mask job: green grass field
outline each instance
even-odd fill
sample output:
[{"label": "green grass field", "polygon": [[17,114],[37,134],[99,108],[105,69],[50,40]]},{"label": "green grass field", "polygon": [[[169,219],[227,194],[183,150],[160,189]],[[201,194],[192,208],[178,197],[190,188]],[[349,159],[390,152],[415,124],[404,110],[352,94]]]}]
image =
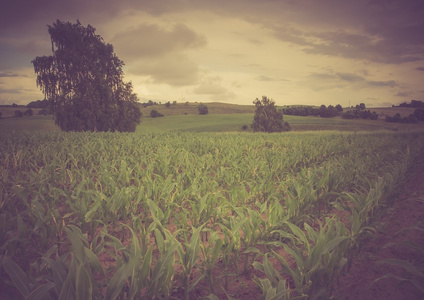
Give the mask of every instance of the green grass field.
[{"label": "green grass field", "polygon": [[[142,133],[176,131],[174,130],[196,132],[225,132],[234,131],[238,132],[243,131],[242,126],[247,124],[249,132],[253,120],[254,110],[254,105],[238,105],[222,103],[207,103],[209,111],[209,115],[199,115],[197,111],[198,103],[190,103],[186,104],[178,104],[167,107],[164,105],[158,105],[142,108],[143,117],[141,123],[137,128],[137,132]],[[372,120],[347,120],[340,117],[330,118],[322,118],[310,116],[306,117],[285,115],[284,120],[290,123],[293,131],[308,131],[325,130],[348,131],[373,131],[380,130],[401,131],[420,130],[424,128],[424,123],[410,124],[389,123],[382,120],[370,121]],[[30,117],[14,118],[13,115],[15,108],[1,108],[4,117],[0,121],[0,131],[23,130],[32,130],[53,131],[60,130],[55,124],[52,116],[41,116],[37,115],[38,110],[34,109],[34,115]],[[393,115],[400,112],[402,116],[406,116],[413,112],[412,108],[395,108],[370,109],[386,115]],[[150,110],[155,109],[164,115],[164,117],[158,118],[150,118]]]},{"label": "green grass field", "polygon": [[4,118],[0,119],[0,131],[5,132],[16,130],[28,130],[32,131],[35,130],[51,132],[52,131],[60,131],[60,128],[55,125],[52,115],[48,116],[34,115],[30,117],[13,118],[15,117]]}]

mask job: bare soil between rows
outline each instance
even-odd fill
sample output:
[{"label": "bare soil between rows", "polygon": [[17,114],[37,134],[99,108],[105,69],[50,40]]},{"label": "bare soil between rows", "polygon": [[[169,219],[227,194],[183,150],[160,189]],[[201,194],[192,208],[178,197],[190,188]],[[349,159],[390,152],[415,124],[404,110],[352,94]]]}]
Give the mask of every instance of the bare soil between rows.
[{"label": "bare soil between rows", "polygon": [[[415,266],[423,266],[424,258],[424,153],[422,153],[407,177],[404,185],[399,189],[399,193],[393,198],[393,202],[374,223],[377,229],[376,233],[371,235],[354,260],[350,271],[341,275],[334,295],[336,299],[343,300],[357,299],[368,300],[383,300],[424,299],[424,294],[408,281],[403,281],[393,278],[384,278],[375,282],[375,280],[389,274],[404,278],[413,279],[424,289],[424,278],[420,276],[415,276],[401,267],[376,263],[381,260],[397,259],[411,262]],[[416,247],[412,247],[410,243],[413,243]]]}]

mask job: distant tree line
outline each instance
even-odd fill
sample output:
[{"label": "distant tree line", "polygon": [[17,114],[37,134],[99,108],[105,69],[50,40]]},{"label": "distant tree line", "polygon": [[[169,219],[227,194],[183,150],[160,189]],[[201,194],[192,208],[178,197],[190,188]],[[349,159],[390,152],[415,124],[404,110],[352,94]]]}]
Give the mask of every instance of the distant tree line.
[{"label": "distant tree line", "polygon": [[11,104],[12,105],[8,104],[4,104],[0,105],[0,107],[5,107],[3,108],[10,107],[23,107],[26,105],[19,105],[15,103]]},{"label": "distant tree line", "polygon": [[385,120],[388,122],[397,123],[416,123],[419,121],[424,121],[424,102],[419,100],[411,100],[410,103],[403,102],[397,107],[407,107],[416,108],[413,114],[411,114],[407,117],[402,117],[399,112],[396,115],[392,116],[387,116]]},{"label": "distant tree line", "polygon": [[342,106],[339,104],[335,106],[331,105],[328,106],[322,105],[318,108],[319,107],[307,106],[290,106],[286,108],[283,108],[283,113],[288,115],[307,116],[317,116],[325,118],[340,116],[346,119],[364,119],[377,120],[379,115],[376,113],[366,109],[365,103],[361,103],[357,105],[350,110],[344,112]]},{"label": "distant tree line", "polygon": [[283,113],[287,115],[306,116],[318,116],[326,118],[338,116],[343,112],[343,107],[339,104],[335,106],[331,105],[328,106],[322,105],[318,108],[319,107],[307,106],[291,106],[282,109]]},{"label": "distant tree line", "polygon": [[159,105],[159,103],[155,101],[151,100],[146,101],[148,102],[144,102],[140,104],[144,107],[146,107],[155,105]]},{"label": "distant tree line", "polygon": [[417,108],[415,109],[413,114],[411,114],[407,117],[403,117],[403,119],[399,113],[398,113],[392,117],[391,116],[387,116],[385,120],[388,122],[397,123],[416,123],[419,121],[424,121],[424,107],[422,108]]},{"label": "distant tree line", "polygon": [[[208,113],[208,106],[202,103],[200,104],[199,104],[197,108],[200,115],[207,115]],[[164,115],[157,110],[156,109],[152,109],[150,112],[150,117],[153,118],[163,117]],[[171,104],[169,101],[165,103],[166,108],[171,106]],[[173,105],[176,105],[176,101],[175,102],[174,100]],[[148,106],[150,106],[149,104]]]},{"label": "distant tree line", "polygon": [[14,116],[19,118],[24,116],[28,116],[29,117],[33,115],[33,110],[30,108],[28,109],[23,112],[20,110],[15,110],[14,115]]},{"label": "distant tree line", "polygon": [[418,119],[412,114],[411,114],[407,117],[401,117],[400,113],[398,113],[393,116],[386,116],[385,122],[398,123],[417,123],[418,121]]},{"label": "distant tree line", "polygon": [[419,100],[411,100],[411,102],[409,103],[404,102],[400,104],[399,103],[399,107],[405,107],[420,108],[424,108],[424,102]]},{"label": "distant tree line", "polygon": [[[163,102],[158,102],[151,100],[149,100],[146,102],[141,103],[142,107],[147,107],[157,105],[161,105],[162,103]],[[168,102],[165,102],[165,106],[168,107],[172,106],[170,101],[166,101]],[[177,104],[177,101],[173,101],[172,104],[175,105]]]},{"label": "distant tree line", "polygon": [[45,100],[38,100],[30,102],[26,107],[29,108],[48,108],[49,106],[49,102],[46,98]]},{"label": "distant tree line", "polygon": [[361,103],[350,110],[345,112],[341,115],[342,118],[347,119],[360,119],[377,120],[379,117],[379,113],[378,115],[375,111],[373,112],[369,111],[371,110],[366,110],[366,107],[364,103]]}]

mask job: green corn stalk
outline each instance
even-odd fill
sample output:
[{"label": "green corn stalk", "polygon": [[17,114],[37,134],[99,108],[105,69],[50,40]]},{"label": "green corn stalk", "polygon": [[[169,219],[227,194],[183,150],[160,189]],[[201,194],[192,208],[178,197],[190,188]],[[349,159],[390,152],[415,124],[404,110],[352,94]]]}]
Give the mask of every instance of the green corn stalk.
[{"label": "green corn stalk", "polygon": [[203,273],[196,277],[191,284],[190,280],[193,273],[193,268],[196,266],[200,251],[200,232],[204,225],[197,228],[192,227],[192,234],[189,242],[186,240],[183,244],[178,245],[177,250],[178,260],[182,267],[182,274],[175,274],[181,280],[185,295],[185,299],[188,300],[190,293],[199,282],[201,280],[207,275]]},{"label": "green corn stalk", "polygon": [[3,256],[2,266],[5,271],[9,276],[17,290],[18,290],[23,297],[27,297],[30,293],[31,292],[29,282],[28,275],[12,260],[6,256]]},{"label": "green corn stalk", "polygon": [[6,256],[2,260],[2,265],[6,273],[8,274],[17,290],[18,290],[25,299],[31,300],[48,299],[52,299],[50,292],[56,285],[52,282],[45,283],[37,286],[31,290],[31,289],[27,274],[12,260]]},{"label": "green corn stalk", "polygon": [[215,288],[215,281],[213,275],[213,271],[217,264],[223,247],[223,242],[219,235],[217,231],[210,230],[210,232],[208,241],[203,241],[200,243],[200,247],[202,255],[202,265],[203,273],[209,285],[210,290],[211,294],[215,293],[214,286]]},{"label": "green corn stalk", "polygon": [[[296,261],[296,268],[292,269],[285,258],[273,251],[274,255],[280,262],[284,272],[291,276],[294,282],[298,296],[304,298],[312,296],[311,292],[314,292],[313,297],[318,297],[321,293],[331,292],[331,286],[326,286],[327,290],[320,288],[320,279],[323,274],[329,281],[324,284],[330,284],[333,277],[333,273],[336,268],[340,269],[344,261],[344,252],[346,241],[348,241],[347,233],[339,223],[335,228],[332,224],[336,221],[329,219],[324,227],[322,225],[318,233],[309,226],[305,225],[306,234],[297,226],[291,223],[286,223],[291,231],[291,245],[283,244],[284,250]],[[341,247],[341,251],[336,247]]]},{"label": "green corn stalk", "polygon": [[241,237],[241,243],[244,250],[243,254],[245,255],[244,264],[244,268],[243,272],[246,273],[249,267],[249,256],[252,256],[252,263],[260,253],[259,249],[256,247],[262,237],[261,228],[264,223],[261,216],[257,211],[246,208],[247,215],[241,217],[247,220],[241,224],[240,229],[243,234]]},{"label": "green corn stalk", "polygon": [[150,272],[148,284],[145,295],[146,299],[153,299],[162,297],[169,298],[172,288],[174,274],[175,254],[180,244],[175,239],[169,231],[163,228],[155,229],[155,235],[156,245],[162,255],[154,264],[154,268]]},{"label": "green corn stalk", "polygon": [[[129,249],[125,247],[121,250],[127,253],[127,259],[122,262],[109,282],[106,294],[106,299],[114,300],[119,297],[125,297],[125,299],[137,299],[142,293],[143,289],[148,288],[149,284],[148,278],[150,274],[150,270],[152,261],[152,255],[153,247],[151,246],[145,253],[141,251],[140,241],[137,235],[130,227],[126,226],[130,230],[132,237],[132,241]],[[127,293],[123,292],[127,289]]]},{"label": "green corn stalk", "polygon": [[[232,216],[225,223],[227,224],[217,224],[221,229],[222,233],[224,234],[224,238],[222,250],[222,259],[225,265],[224,280],[225,278],[224,287],[226,289],[228,289],[229,279],[230,276],[237,275],[239,274],[238,264],[238,260],[241,254],[241,243],[240,228],[243,223],[247,221],[246,219],[238,219]],[[236,269],[236,274],[232,274],[229,272],[231,265],[234,265]]]},{"label": "green corn stalk", "polygon": [[342,194],[348,202],[345,204],[334,203],[333,206],[343,211],[348,211],[350,214],[350,244],[347,255],[348,259],[347,269],[349,270],[351,267],[355,253],[361,249],[363,239],[367,235],[371,233],[375,233],[375,227],[369,225],[370,219],[370,211],[373,210],[373,198],[368,197],[363,193],[357,192],[356,194],[350,193],[344,193]]},{"label": "green corn stalk", "polygon": [[260,271],[264,272],[267,278],[263,279],[255,279],[255,282],[259,287],[262,291],[263,296],[267,300],[287,300],[294,299],[291,296],[291,291],[286,281],[282,277],[280,273],[276,270],[274,268],[268,259],[268,254],[265,254],[263,258],[262,264],[258,262],[253,262],[254,268]]},{"label": "green corn stalk", "polygon": [[104,276],[104,271],[102,266],[96,255],[88,247],[88,242],[86,236],[82,234],[81,230],[77,227],[73,225],[69,225],[65,230],[72,245],[71,261],[68,273],[59,296],[59,299],[72,299],[68,297],[72,294],[75,294],[76,299],[92,299],[94,295],[99,294],[100,287],[95,286],[94,272],[97,272]]}]

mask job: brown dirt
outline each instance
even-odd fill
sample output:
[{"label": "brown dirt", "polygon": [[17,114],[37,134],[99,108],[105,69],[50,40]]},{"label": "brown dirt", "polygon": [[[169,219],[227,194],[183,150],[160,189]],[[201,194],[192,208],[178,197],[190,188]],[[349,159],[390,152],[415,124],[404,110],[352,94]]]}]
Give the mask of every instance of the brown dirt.
[{"label": "brown dirt", "polygon": [[[411,299],[424,299],[424,294],[409,282],[402,283],[398,280],[393,278],[384,278],[372,284],[374,280],[390,273],[404,278],[415,279],[424,289],[424,278],[420,276],[413,276],[400,267],[383,264],[377,264],[376,262],[383,259],[397,259],[409,261],[416,266],[423,266],[424,234],[424,152],[420,160],[416,163],[405,184],[393,202],[377,222],[377,233],[370,238],[354,260],[351,270],[340,277],[338,286],[335,293],[336,299],[344,300],[353,299],[394,300]],[[411,242],[420,247],[421,251],[405,244]],[[421,230],[413,229],[407,230],[406,228],[419,226]]]}]

